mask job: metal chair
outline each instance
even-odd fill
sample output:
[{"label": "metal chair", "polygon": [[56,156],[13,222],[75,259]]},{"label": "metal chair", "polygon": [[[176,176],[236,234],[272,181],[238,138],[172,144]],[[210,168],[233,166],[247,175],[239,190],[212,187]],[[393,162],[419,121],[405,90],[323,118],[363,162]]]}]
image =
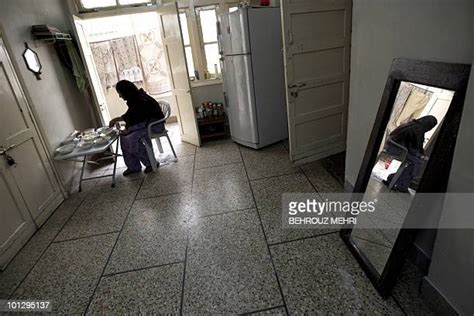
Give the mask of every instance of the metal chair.
[{"label": "metal chair", "polygon": [[[394,141],[390,138],[388,138],[383,150],[380,154],[377,160],[379,160],[380,159],[382,155],[388,156],[393,159],[400,160],[401,164],[397,171],[392,178],[389,183],[388,186],[389,189],[392,189],[402,174],[405,169],[408,165],[408,163],[406,159],[408,154],[408,149]],[[399,155],[395,155],[391,153],[387,152],[388,145],[390,145],[400,149],[400,153]]]},{"label": "metal chair", "polygon": [[[167,131],[166,128],[163,132],[157,133],[153,132],[152,128],[157,125],[165,122],[170,116],[171,112],[171,108],[169,103],[164,101],[158,101],[164,115],[164,118],[156,121],[154,121],[148,124],[148,136],[150,140],[155,140],[160,153],[164,153],[160,138],[162,137],[166,137],[168,141],[174,156],[177,160],[177,156]],[[153,149],[148,144],[145,139],[142,139],[142,142],[146,148],[149,159],[152,165],[153,171],[157,171],[157,164],[156,159],[154,155]]]}]

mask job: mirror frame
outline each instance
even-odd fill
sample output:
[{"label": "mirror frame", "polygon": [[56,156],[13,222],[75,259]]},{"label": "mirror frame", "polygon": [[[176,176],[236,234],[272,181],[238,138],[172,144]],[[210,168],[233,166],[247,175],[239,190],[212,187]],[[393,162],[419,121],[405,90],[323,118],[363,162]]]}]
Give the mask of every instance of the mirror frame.
[{"label": "mirror frame", "polygon": [[[37,53],[29,47],[27,43],[25,41],[25,49],[22,54],[22,56],[25,62],[27,69],[33,73],[36,77],[37,80],[41,80],[41,76],[42,64]],[[38,62],[39,66],[39,70],[37,71],[33,70],[28,61],[25,55],[27,51],[31,51],[35,56]]]},{"label": "mirror frame", "polygon": [[[416,83],[454,91],[454,95],[447,113],[440,128],[433,150],[419,184],[417,192],[442,193],[446,192],[458,131],[461,119],[466,91],[470,73],[471,65],[436,62],[407,59],[394,59],[392,64],[369,140],[353,192],[354,193],[365,193],[373,167],[376,161],[386,127],[390,119],[392,109],[402,81]],[[401,228],[383,271],[380,275],[370,260],[351,237],[352,230],[354,225],[339,230],[341,237],[368,277],[381,296],[385,298],[389,296],[396,282],[406,257],[419,229],[407,229]],[[405,223],[421,212],[427,216],[432,209],[417,199],[416,194],[405,219]]]}]

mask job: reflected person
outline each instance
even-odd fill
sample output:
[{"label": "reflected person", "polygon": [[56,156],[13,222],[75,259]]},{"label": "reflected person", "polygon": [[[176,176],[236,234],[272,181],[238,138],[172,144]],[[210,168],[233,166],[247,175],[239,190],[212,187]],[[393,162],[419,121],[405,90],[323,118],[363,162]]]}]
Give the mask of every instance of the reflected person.
[{"label": "reflected person", "polygon": [[[424,145],[425,133],[433,129],[438,123],[436,118],[430,114],[426,116],[422,117],[401,125],[390,133],[389,138],[393,141],[406,148],[408,151],[406,158],[407,165],[393,187],[394,190],[407,193],[412,180],[419,175],[423,161],[427,159],[425,156],[423,145]],[[388,154],[395,155],[401,155],[402,149],[390,143],[388,143],[386,150]],[[384,182],[387,186],[391,181],[394,175],[394,174],[390,174]]]},{"label": "reflected person", "polygon": [[[127,80],[121,80],[116,85],[116,89],[120,97],[125,100],[128,107],[128,111],[119,117],[112,119],[108,125],[112,126],[121,120],[125,122],[125,130],[121,132],[120,141],[123,157],[127,168],[123,173],[124,177],[131,174],[141,172],[142,169],[141,162],[145,167],[144,173],[148,173],[153,170],[145,147],[142,142],[144,139],[152,149],[153,148],[150,140],[148,136],[148,124],[164,118],[164,115],[158,102],[143,90],[138,88],[135,84]],[[165,131],[164,123],[153,126],[153,132],[159,133]]]}]

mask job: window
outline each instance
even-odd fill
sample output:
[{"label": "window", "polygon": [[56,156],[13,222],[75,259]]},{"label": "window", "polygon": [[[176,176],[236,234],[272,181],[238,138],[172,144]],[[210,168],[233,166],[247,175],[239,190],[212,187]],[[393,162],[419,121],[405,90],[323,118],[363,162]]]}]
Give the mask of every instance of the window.
[{"label": "window", "polygon": [[212,77],[216,77],[217,74],[220,73],[220,59],[217,38],[217,21],[216,6],[212,6],[210,7],[202,7],[196,9],[200,30],[206,63],[206,70],[210,73]]},{"label": "window", "polygon": [[[218,44],[217,23],[217,16],[228,12],[232,12],[238,9],[239,2],[231,2],[214,0],[214,1],[208,0],[204,2],[214,2],[215,4],[197,7],[193,10],[188,8],[181,8],[179,16],[183,34],[183,39],[190,80],[198,80],[215,79],[220,77],[221,69],[220,56]],[[204,75],[208,72],[208,76]],[[199,73],[199,77],[195,76]]]},{"label": "window", "polygon": [[194,64],[191,44],[190,40],[189,31],[187,20],[186,12],[180,12],[179,17],[182,30],[183,42],[185,51],[185,55],[188,69],[188,74],[190,79],[193,80],[195,79],[195,69]]},{"label": "window", "polygon": [[104,8],[117,7],[129,5],[140,4],[150,4],[155,2],[152,0],[80,0],[80,4],[83,9],[91,9]]}]

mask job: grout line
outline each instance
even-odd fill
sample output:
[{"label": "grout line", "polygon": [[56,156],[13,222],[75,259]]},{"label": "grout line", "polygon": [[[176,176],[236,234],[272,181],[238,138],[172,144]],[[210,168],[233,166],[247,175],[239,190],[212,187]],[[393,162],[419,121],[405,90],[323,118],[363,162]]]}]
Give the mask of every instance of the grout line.
[{"label": "grout line", "polygon": [[[33,265],[28,271],[11,293],[9,297],[11,299],[20,286],[21,286],[26,279],[34,268],[35,268],[38,263],[43,257],[54,241],[73,216],[74,216],[80,207],[84,202],[88,196],[90,192],[86,192],[84,197],[69,217],[55,235],[51,240],[51,241],[45,249],[34,263]],[[31,238],[39,232],[39,230],[38,229],[35,233],[22,248],[20,251],[25,247],[28,242],[30,242]],[[59,206],[57,207],[53,213],[55,213],[59,208]],[[46,223],[46,222],[41,226],[43,227]],[[49,219],[52,215],[48,218],[49,221]],[[17,255],[20,253],[19,251]],[[62,202],[61,205],[63,204]]]},{"label": "grout line", "polygon": [[184,263],[184,261],[178,261],[174,262],[163,264],[148,266],[146,267],[133,269],[116,272],[108,273],[103,275],[103,276],[101,277],[106,278],[122,274],[124,274],[146,270],[155,268],[164,267],[176,264]]},{"label": "grout line", "polygon": [[183,315],[184,296],[185,284],[186,273],[187,257],[189,241],[189,228],[188,228],[186,241],[185,256],[183,264],[183,269],[182,288],[181,295],[180,310],[179,315]]},{"label": "grout line", "polygon": [[256,179],[252,179],[248,178],[249,180],[249,182],[253,182],[262,180],[275,178],[285,176],[301,174],[305,174],[301,171],[295,171],[297,172],[285,173],[277,175],[261,177]]},{"label": "grout line", "polygon": [[244,161],[240,161],[238,162],[234,162],[228,163],[212,166],[205,167],[194,169],[197,170],[203,170],[207,169],[216,168],[220,167],[227,166],[235,164],[242,164],[243,162]]},{"label": "grout line", "polygon": [[144,182],[144,179],[141,179],[141,182],[138,188],[133,200],[131,204],[128,212],[123,222],[121,227],[114,244],[110,252],[106,262],[104,266],[100,276],[98,279],[93,291],[89,297],[89,301],[85,309],[84,314],[87,314],[93,299],[101,280],[109,263],[116,246],[126,223],[133,207],[136,198],[141,189],[142,186]]},{"label": "grout line", "polygon": [[271,307],[263,309],[251,311],[252,312],[247,312],[239,315],[250,315],[252,314],[264,312],[273,310],[274,309],[285,307],[284,305],[279,305],[277,306]]},{"label": "grout line", "polygon": [[95,234],[84,236],[73,238],[62,240],[60,240],[56,241],[54,239],[52,243],[56,243],[55,244],[67,242],[84,239],[94,237],[106,235],[121,232],[116,230],[117,231],[112,231],[104,233]]},{"label": "grout line", "polygon": [[333,234],[335,234],[339,233],[339,229],[335,231],[327,232],[312,236],[303,237],[291,240],[284,241],[275,243],[269,244],[269,246],[275,246],[289,243],[296,242],[309,239],[316,238]]},{"label": "grout line", "polygon": [[[179,315],[183,315],[184,296],[185,286],[186,273],[187,259],[189,241],[190,227],[192,226],[187,226],[186,238],[186,242],[185,255],[183,266],[183,271],[182,288],[181,295],[180,310]],[[196,155],[194,155],[193,162],[193,167],[191,185],[191,198],[192,196],[194,184],[194,177],[195,169]]]},{"label": "grout line", "polygon": [[251,208],[246,208],[233,210],[219,213],[214,214],[210,214],[201,216],[198,216],[198,218],[207,218],[216,216],[230,214],[230,213],[241,212],[256,209],[256,207],[249,207]]},{"label": "grout line", "polygon": [[307,180],[313,188],[317,194],[320,198],[320,199],[324,199],[323,198],[321,194],[317,188],[309,178],[307,174],[305,173],[304,168],[303,170],[300,166],[300,168],[302,172],[302,173]]},{"label": "grout line", "polygon": [[[285,311],[288,316],[290,314],[289,313],[286,302],[278,275],[274,264],[272,255],[271,251],[264,228],[262,220],[260,215],[257,208],[256,210],[255,210],[255,211],[259,219],[260,224],[264,239],[267,246],[267,250],[270,260],[271,265],[273,269],[274,273],[280,293]],[[246,175],[250,183],[250,179],[248,178],[248,174],[243,157],[240,146],[239,147],[239,152],[243,162]],[[252,196],[255,206],[257,206],[255,196],[251,185],[250,187],[252,195]]]},{"label": "grout line", "polygon": [[178,195],[181,194],[185,195],[186,194],[191,194],[184,191],[180,191],[182,192],[176,192],[163,194],[155,196],[146,197],[140,198],[136,198],[134,202],[137,201],[139,201],[151,199],[163,197],[174,195]]}]

